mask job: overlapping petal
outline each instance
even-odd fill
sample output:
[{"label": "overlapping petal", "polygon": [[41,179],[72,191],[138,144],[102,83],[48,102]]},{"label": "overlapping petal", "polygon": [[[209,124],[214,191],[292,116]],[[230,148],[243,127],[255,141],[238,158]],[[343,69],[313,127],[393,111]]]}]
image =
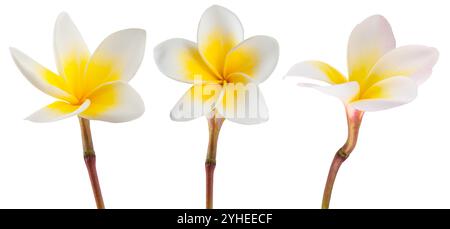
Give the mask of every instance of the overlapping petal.
[{"label": "overlapping petal", "polygon": [[188,121],[210,113],[213,109],[222,91],[222,86],[218,84],[196,84],[191,87],[182,97],[177,103],[172,110],[170,114],[171,119],[177,121]]},{"label": "overlapping petal", "polygon": [[350,105],[359,110],[364,111],[377,111],[391,108],[405,104],[410,102],[416,98],[417,94],[417,85],[415,81],[407,77],[400,76],[396,76],[381,81],[376,83],[368,89],[361,95],[360,99],[352,103]]},{"label": "overlapping petal", "polygon": [[[255,83],[255,81],[249,76],[243,73],[233,73],[229,75],[228,74],[226,81],[226,82],[231,83],[237,84],[240,83],[245,85],[249,83]],[[257,82],[256,83],[257,85]]]},{"label": "overlapping petal", "polygon": [[97,89],[87,97],[91,102],[90,106],[86,110],[79,114],[81,117],[92,120],[98,120],[110,122],[124,122],[133,120],[141,116],[145,110],[143,101],[137,92],[129,85],[125,82],[119,81],[107,83]]},{"label": "overlapping petal", "polygon": [[435,48],[417,45],[410,45],[397,48],[389,52],[380,59],[371,71],[364,86],[369,87],[375,83],[387,78],[397,76],[404,76],[409,77],[419,84],[425,81],[430,76],[433,67],[437,62],[439,54]]},{"label": "overlapping petal", "polygon": [[267,36],[254,36],[242,42],[228,53],[225,60],[224,71],[224,76],[226,77],[231,74],[236,73],[244,73],[252,78],[254,82],[261,83],[267,79],[273,71],[277,63],[279,54],[279,48],[276,40]]},{"label": "overlapping petal", "polygon": [[48,69],[42,66],[32,59],[20,51],[14,48],[10,48],[11,54],[17,66],[22,73],[28,80],[32,84],[43,92],[58,99],[64,100],[73,103],[77,103],[77,99],[71,94],[69,89],[64,78],[54,73]]},{"label": "overlapping petal", "polygon": [[109,82],[120,81],[127,82],[133,78],[139,67],[143,59],[145,49],[146,33],[143,29],[126,29],[114,33],[110,35],[101,43],[92,56],[89,61],[86,73],[86,78],[85,93],[89,93],[101,85]]},{"label": "overlapping petal", "polygon": [[37,111],[28,117],[27,120],[35,122],[51,122],[60,120],[77,115],[87,109],[90,105],[90,101],[86,100],[83,104],[79,105],[73,105],[65,102],[59,101],[52,103]]},{"label": "overlapping petal", "polygon": [[228,120],[238,123],[243,124],[256,124],[264,122],[268,120],[268,109],[264,98],[260,90],[256,84],[229,83],[225,85],[221,95],[218,100],[216,106],[217,112]]},{"label": "overlapping petal", "polygon": [[350,36],[348,44],[348,58],[349,81],[354,81],[363,82],[372,68],[381,57],[389,51],[395,48],[395,39],[391,28],[387,20],[383,16],[375,15],[366,19],[355,27]]},{"label": "overlapping petal", "polygon": [[80,98],[84,91],[84,76],[86,69],[86,67],[90,57],[90,53],[80,33],[67,13],[61,13],[56,20],[54,31],[54,41],[55,57],[58,70],[61,76],[65,78],[67,83],[68,89],[75,97]]},{"label": "overlapping petal", "polygon": [[191,83],[217,82],[221,79],[216,74],[209,69],[200,55],[196,44],[188,40],[175,38],[168,40],[158,45],[154,50],[154,59],[160,71],[167,76],[171,78],[182,82]]},{"label": "overlapping petal", "polygon": [[339,84],[347,82],[347,79],[340,72],[330,65],[326,63],[319,61],[306,61],[295,64],[289,71],[285,76],[299,76],[312,79],[322,81],[331,84]]},{"label": "overlapping petal", "polygon": [[243,29],[239,20],[235,14],[223,7],[215,5],[207,9],[202,16],[199,23],[197,38],[199,52],[213,72],[220,76],[223,75],[223,70],[226,56],[230,50],[243,40]]},{"label": "overlapping petal", "polygon": [[359,94],[359,85],[357,82],[353,81],[354,82],[350,82],[339,84],[326,86],[322,86],[314,84],[300,83],[299,86],[308,87],[313,88],[323,93],[336,97],[342,101],[342,102],[347,103],[353,101],[353,100],[358,98]]}]

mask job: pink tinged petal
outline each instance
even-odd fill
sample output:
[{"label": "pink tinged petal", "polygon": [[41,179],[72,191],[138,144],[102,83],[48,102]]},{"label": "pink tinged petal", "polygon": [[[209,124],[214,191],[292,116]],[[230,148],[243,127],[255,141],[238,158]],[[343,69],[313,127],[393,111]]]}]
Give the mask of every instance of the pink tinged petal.
[{"label": "pink tinged petal", "polygon": [[279,53],[279,47],[276,40],[267,36],[254,36],[242,42],[228,53],[225,61],[224,72],[224,76],[226,77],[231,74],[236,73],[243,73],[249,76],[255,82],[261,83],[268,78],[275,68],[278,61]]},{"label": "pink tinged petal", "polygon": [[268,109],[264,98],[260,90],[256,84],[251,83],[247,84],[239,83],[229,83],[225,85],[221,95],[216,105],[217,112],[228,120],[238,123],[243,124],[258,124],[267,121],[269,117]]},{"label": "pink tinged petal", "polygon": [[409,77],[420,84],[426,80],[430,76],[433,67],[437,62],[439,54],[437,49],[429,47],[417,45],[410,45],[397,48],[384,55],[374,67],[371,72],[365,86],[368,87],[381,80],[396,76],[402,76]]},{"label": "pink tinged petal", "polygon": [[59,101],[53,103],[37,111],[31,115],[26,119],[33,122],[51,122],[60,120],[80,114],[82,112],[88,108],[90,104],[90,100],[86,100],[83,104],[79,105],[73,105],[65,102]]},{"label": "pink tinged petal", "polygon": [[405,104],[410,102],[416,98],[417,94],[417,85],[415,81],[407,77],[400,76],[396,76],[381,81],[375,84],[368,89],[362,94],[360,99],[350,104],[354,108],[358,110],[365,111],[377,111],[391,108]]},{"label": "pink tinged petal", "polygon": [[383,16],[375,15],[366,19],[355,27],[350,36],[348,44],[348,58],[349,80],[361,82],[367,78],[368,74],[377,61],[385,54],[396,47],[395,39],[391,28],[387,20]]},{"label": "pink tinged petal", "polygon": [[66,89],[66,84],[65,79],[57,75],[51,71],[46,68],[42,66],[32,59],[20,51],[14,48],[11,48],[10,51],[13,59],[19,69],[26,78],[32,84],[37,88],[43,92],[53,97],[73,103],[77,103],[77,99],[64,89]]},{"label": "pink tinged petal", "polygon": [[182,97],[173,108],[170,114],[171,119],[175,121],[187,121],[195,119],[204,115],[208,115],[213,109],[222,91],[222,86],[217,84],[198,84],[191,87]]},{"label": "pink tinged petal", "polygon": [[298,76],[308,78],[325,82],[331,84],[339,84],[347,82],[347,80],[340,72],[330,65],[326,63],[319,61],[307,61],[298,63],[291,68],[286,75],[286,77],[291,76]]},{"label": "pink tinged petal", "polygon": [[174,38],[176,39],[171,39],[164,42],[155,47],[154,52],[154,57],[156,64],[161,72],[170,78],[179,81],[189,83],[194,83],[217,82],[221,80],[209,68],[205,63],[198,51],[197,45],[193,42],[184,39]]},{"label": "pink tinged petal", "polygon": [[88,109],[79,114],[81,117],[92,120],[97,120],[116,123],[130,121],[138,118],[144,113],[145,109],[144,104],[140,96],[128,83],[119,81],[108,83],[103,85],[94,91],[88,98],[92,102]]},{"label": "pink tinged petal", "polygon": [[80,97],[83,92],[84,75],[88,61],[90,57],[90,53],[80,33],[67,13],[61,13],[56,20],[54,31],[54,43],[55,57],[59,73],[65,78],[71,91],[76,97]]},{"label": "pink tinged petal", "polygon": [[359,96],[359,84],[356,82],[348,82],[346,83],[327,86],[321,86],[319,85],[302,83],[298,84],[300,86],[313,88],[321,92],[335,97],[341,100],[342,102],[347,103],[351,102]]},{"label": "pink tinged petal", "polygon": [[144,56],[146,39],[146,32],[141,29],[126,29],[114,33],[108,36],[99,46],[94,53],[89,61],[86,74],[88,92],[103,84],[110,82],[119,81],[127,82],[132,79],[139,68]]},{"label": "pink tinged petal", "polygon": [[199,23],[197,38],[199,52],[212,71],[219,76],[221,76],[223,72],[225,58],[229,51],[243,40],[243,28],[237,16],[229,10],[220,6],[214,5],[207,9],[202,16]]}]

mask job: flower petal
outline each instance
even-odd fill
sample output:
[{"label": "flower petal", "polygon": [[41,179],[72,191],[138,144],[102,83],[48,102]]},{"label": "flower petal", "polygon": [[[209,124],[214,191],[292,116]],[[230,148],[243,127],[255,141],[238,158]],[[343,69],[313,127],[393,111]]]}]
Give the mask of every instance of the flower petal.
[{"label": "flower petal", "polygon": [[216,105],[216,109],[220,115],[231,121],[242,124],[256,124],[264,122],[268,120],[268,109],[263,96],[260,90],[256,84],[251,83],[247,84],[239,83],[229,83],[225,85],[221,95]]},{"label": "flower petal", "polygon": [[368,89],[364,93],[359,100],[349,104],[356,109],[364,111],[377,111],[391,108],[405,104],[410,102],[416,98],[417,94],[417,85],[414,80],[407,77],[400,76],[396,76],[381,81],[375,84]]},{"label": "flower petal", "polygon": [[89,62],[86,73],[88,89],[92,90],[105,83],[110,82],[119,81],[128,82],[136,73],[143,59],[145,49],[146,33],[143,29],[126,29],[114,33],[109,36],[101,43],[92,56]]},{"label": "flower petal", "polygon": [[375,15],[366,19],[355,27],[351,34],[348,44],[348,59],[349,81],[357,81],[361,83],[368,75],[368,74],[377,61],[387,52],[395,48],[395,39],[391,28],[387,20],[383,16]]},{"label": "flower petal", "polygon": [[172,79],[188,83],[216,82],[220,80],[208,67],[200,55],[196,44],[188,40],[175,38],[166,41],[158,45],[154,50],[154,57],[156,64],[161,72]]},{"label": "flower petal", "polygon": [[28,80],[32,84],[43,92],[58,99],[64,100],[70,102],[77,102],[76,98],[75,98],[70,94],[66,91],[66,84],[65,79],[54,73],[46,68],[42,66],[32,59],[20,51],[14,48],[11,48],[10,51],[13,59],[19,69],[22,73]]},{"label": "flower petal", "polygon": [[340,72],[330,65],[326,63],[319,61],[306,61],[295,64],[289,71],[285,76],[299,76],[312,79],[326,82],[330,84],[339,84],[347,82],[347,80]]},{"label": "flower petal", "polygon": [[31,115],[26,119],[33,122],[51,122],[61,120],[78,114],[82,112],[88,108],[90,104],[90,100],[86,100],[82,105],[73,105],[65,102],[59,101],[53,103],[39,110]]},{"label": "flower petal", "polygon": [[61,76],[65,78],[70,90],[72,94],[79,98],[83,92],[83,82],[85,70],[90,57],[90,53],[80,33],[67,13],[61,13],[56,20],[54,31],[54,40],[55,56],[58,69]]},{"label": "flower petal", "polygon": [[245,85],[249,83],[254,83],[254,80],[244,73],[233,73],[227,76],[227,82],[232,83],[236,83],[234,84],[241,83]]},{"label": "flower petal", "polygon": [[91,104],[88,109],[81,113],[80,116],[91,120],[98,120],[110,122],[126,122],[137,118],[141,116],[145,110],[143,101],[137,92],[125,82],[118,81],[103,85],[94,91],[88,98],[91,102]]},{"label": "flower petal", "polygon": [[236,73],[243,73],[251,77],[256,82],[263,82],[268,78],[273,71],[277,63],[279,55],[279,47],[276,40],[267,36],[254,36],[242,42],[230,51],[226,57],[223,76],[227,77],[229,74]]},{"label": "flower petal", "polygon": [[222,75],[224,66],[225,58],[229,51],[243,40],[243,28],[237,16],[226,8],[215,5],[206,10],[202,16],[199,24],[197,37],[198,41],[198,47],[201,55],[212,70],[218,75]]},{"label": "flower petal", "polygon": [[435,48],[417,45],[410,45],[397,48],[389,52],[380,59],[371,71],[371,72],[365,84],[367,88],[379,81],[396,76],[404,76],[409,77],[419,84],[425,81],[430,76],[433,67],[437,62],[439,54]]},{"label": "flower petal", "polygon": [[211,112],[222,90],[222,86],[218,84],[198,84],[191,87],[183,96],[177,103],[172,110],[170,114],[171,119],[175,121],[188,121],[197,118],[201,116],[206,115]]},{"label": "flower petal", "polygon": [[313,88],[323,93],[336,97],[345,103],[351,102],[354,99],[359,95],[359,85],[358,83],[353,81],[354,82],[350,82],[339,84],[327,86],[321,86],[319,85],[302,83],[298,84],[300,86]]}]

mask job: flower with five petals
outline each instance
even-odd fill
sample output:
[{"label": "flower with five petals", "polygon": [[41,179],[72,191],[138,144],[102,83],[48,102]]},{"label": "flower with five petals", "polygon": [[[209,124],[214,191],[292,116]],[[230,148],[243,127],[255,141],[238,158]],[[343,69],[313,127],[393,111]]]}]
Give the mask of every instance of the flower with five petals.
[{"label": "flower with five petals", "polygon": [[127,82],[133,78],[141,63],[144,55],[146,35],[145,31],[140,29],[127,29],[114,33],[107,37],[91,55],[77,28],[66,13],[61,13],[57,19],[54,31],[54,48],[57,65],[58,74],[44,67],[17,49],[11,47],[11,54],[17,66],[28,81],[43,92],[59,100],[46,106],[31,115],[27,119],[34,122],[51,122],[77,115],[81,126],[85,161],[89,174],[96,202],[98,208],[104,208],[103,200],[100,189],[95,166],[95,154],[91,137],[89,120],[98,120],[110,122],[126,122],[140,117],[144,111],[144,105],[140,96]]},{"label": "flower with five petals", "polygon": [[332,163],[324,193],[322,207],[328,208],[334,181],[339,167],[348,157],[355,147],[361,122],[364,112],[377,111],[391,108],[411,102],[416,96],[418,86],[422,83],[431,75],[432,69],[438,58],[438,52],[435,48],[419,45],[411,45],[396,47],[396,42],[391,28],[387,20],[383,16],[376,15],[368,18],[354,28],[350,36],[348,44],[348,79],[336,69],[326,63],[318,61],[307,61],[296,64],[288,71],[287,76],[300,76],[332,84],[328,86],[322,86],[314,84],[300,84],[301,86],[312,87],[324,93],[337,97],[345,104],[348,122],[348,138],[343,147],[338,150]]},{"label": "flower with five petals", "polygon": [[263,97],[257,85],[268,78],[277,64],[279,52],[278,44],[275,39],[265,36],[253,36],[243,41],[243,28],[237,16],[230,11],[220,6],[212,6],[205,11],[198,26],[197,43],[177,38],[166,41],[157,46],[154,51],[155,61],[161,72],[170,78],[193,85],[179,101],[171,111],[171,119],[178,121],[192,120],[204,115],[208,118],[210,138],[206,163],[207,183],[206,204],[207,208],[212,208],[212,191],[213,175],[215,164],[217,139],[222,122],[226,119],[243,124],[255,124],[268,120],[268,111]]}]

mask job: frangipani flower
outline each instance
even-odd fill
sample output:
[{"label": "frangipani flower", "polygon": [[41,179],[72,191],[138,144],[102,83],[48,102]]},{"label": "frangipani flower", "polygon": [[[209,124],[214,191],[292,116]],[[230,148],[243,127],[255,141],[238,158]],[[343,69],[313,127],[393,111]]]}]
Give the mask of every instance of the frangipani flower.
[{"label": "frangipani flower", "polygon": [[144,30],[138,29],[127,29],[114,33],[107,37],[91,55],[77,28],[66,13],[61,13],[56,21],[54,35],[55,55],[59,74],[55,73],[41,65],[17,49],[11,48],[12,57],[22,73],[32,84],[43,92],[58,100],[48,105],[31,115],[27,119],[34,122],[51,122],[77,115],[81,124],[85,159],[91,180],[97,205],[100,209],[104,207],[95,167],[95,158],[88,120],[98,120],[110,122],[126,122],[140,117],[144,111],[144,105],[140,96],[127,82],[133,78],[141,63],[144,55],[146,34]]},{"label": "frangipani flower", "polygon": [[212,6],[205,11],[199,23],[197,38],[197,44],[188,40],[176,38],[164,42],[157,46],[154,51],[156,63],[162,73],[173,79],[193,85],[174,107],[171,113],[171,119],[178,121],[185,121],[194,119],[204,115],[208,117],[210,133],[210,141],[206,163],[207,181],[207,208],[212,208],[212,182],[215,163],[215,155],[217,140],[220,128],[224,119],[243,124],[255,124],[268,120],[268,111],[266,105],[257,85],[268,78],[277,64],[279,50],[277,42],[273,38],[265,36],[256,36],[243,40],[243,28],[237,16],[227,9],[219,6]]},{"label": "frangipani flower", "polygon": [[298,63],[289,70],[286,76],[301,76],[331,84],[331,86],[321,86],[313,84],[300,84],[300,85],[314,88],[324,93],[337,97],[345,104],[346,108],[349,128],[348,139],[344,146],[337,152],[330,169],[324,196],[322,207],[328,208],[335,177],[340,166],[354,149],[357,139],[359,127],[365,111],[377,111],[394,107],[411,102],[417,96],[417,87],[431,75],[432,69],[438,58],[438,51],[434,48],[418,45],[409,45],[396,48],[396,42],[390,26],[384,17],[376,15],[368,18],[354,28],[351,34],[348,45],[348,78],[331,66],[323,62],[317,61],[309,61]]}]

